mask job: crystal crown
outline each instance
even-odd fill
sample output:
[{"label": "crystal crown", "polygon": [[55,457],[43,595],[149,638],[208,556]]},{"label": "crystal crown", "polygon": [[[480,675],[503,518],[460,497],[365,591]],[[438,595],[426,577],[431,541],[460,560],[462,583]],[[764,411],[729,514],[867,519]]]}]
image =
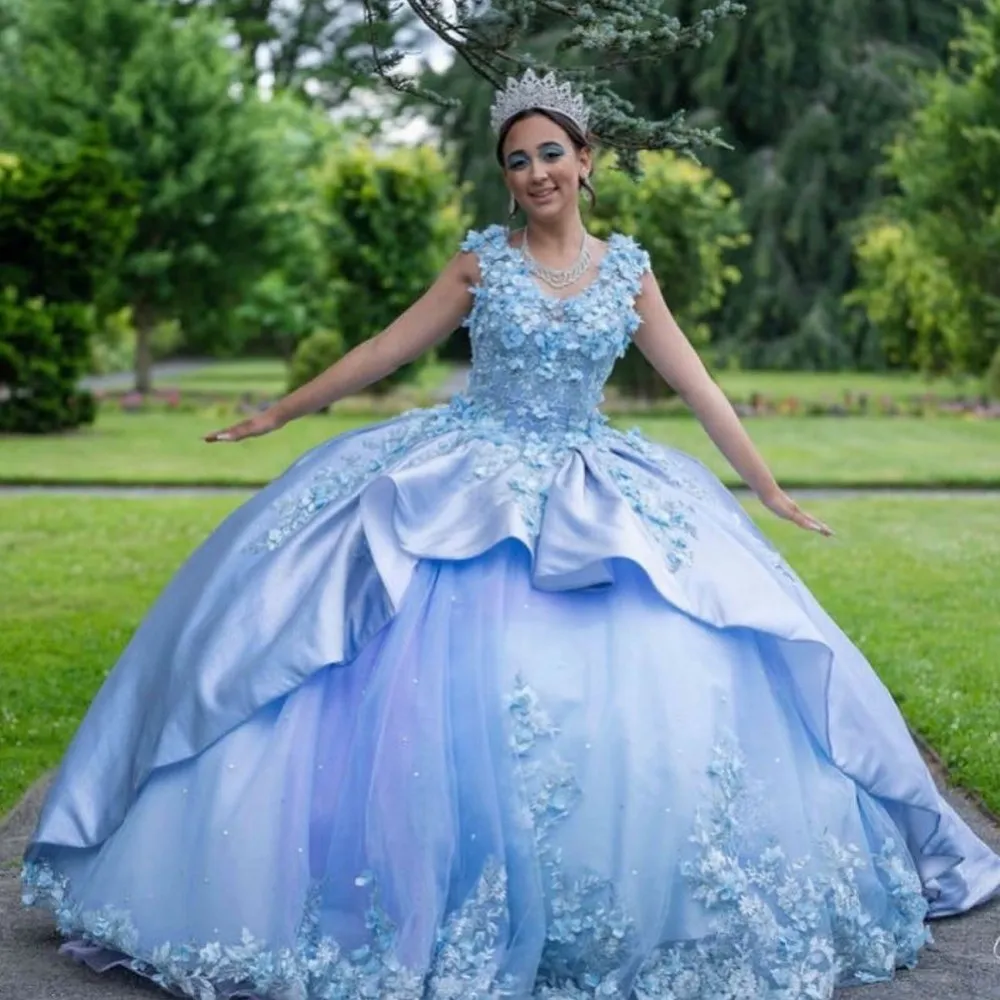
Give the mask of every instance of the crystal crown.
[{"label": "crystal crown", "polygon": [[582,132],[586,133],[590,112],[582,96],[573,93],[569,83],[558,83],[555,74],[550,72],[540,79],[530,67],[520,79],[508,77],[505,88],[497,91],[491,108],[490,123],[494,132],[498,134],[507,120],[521,111],[537,108],[559,112],[567,116],[577,124]]}]

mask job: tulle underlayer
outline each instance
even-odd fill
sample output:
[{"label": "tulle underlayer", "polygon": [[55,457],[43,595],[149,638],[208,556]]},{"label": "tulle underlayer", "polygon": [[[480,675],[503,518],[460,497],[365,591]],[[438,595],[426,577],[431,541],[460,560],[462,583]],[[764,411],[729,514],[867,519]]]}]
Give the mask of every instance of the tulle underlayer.
[{"label": "tulle underlayer", "polygon": [[801,719],[798,688],[752,630],[713,628],[665,604],[639,569],[622,563],[613,587],[546,593],[532,587],[525,547],[510,541],[471,561],[422,562],[395,617],[353,662],[322,670],[193,757],[153,773],[115,833],[90,849],[39,844],[25,869],[25,901],[53,907],[71,954],[98,969],[122,963],[178,993],[194,997],[255,996],[285,1000],[616,997],[798,1000],[829,997],[834,987],[889,978],[896,967],[912,965],[926,940],[926,903],[912,858],[886,808],[833,765]]}]

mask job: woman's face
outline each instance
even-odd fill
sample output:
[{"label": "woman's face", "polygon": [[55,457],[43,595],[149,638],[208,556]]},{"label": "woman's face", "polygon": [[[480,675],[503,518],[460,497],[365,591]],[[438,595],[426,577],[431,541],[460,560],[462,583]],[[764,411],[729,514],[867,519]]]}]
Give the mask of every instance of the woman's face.
[{"label": "woman's face", "polygon": [[504,175],[509,190],[529,218],[550,218],[568,210],[577,210],[581,176],[589,173],[591,163],[589,150],[577,151],[567,133],[558,125],[544,115],[534,114],[518,121],[512,126],[505,139],[503,149]]}]

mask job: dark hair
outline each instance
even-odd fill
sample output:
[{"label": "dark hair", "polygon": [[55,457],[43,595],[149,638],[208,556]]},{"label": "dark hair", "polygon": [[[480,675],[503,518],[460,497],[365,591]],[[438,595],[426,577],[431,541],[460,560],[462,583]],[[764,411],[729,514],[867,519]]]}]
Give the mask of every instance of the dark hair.
[{"label": "dark hair", "polygon": [[[534,115],[540,115],[547,118],[566,132],[577,152],[593,150],[592,138],[583,132],[573,120],[561,112],[542,108],[528,108],[514,114],[504,123],[500,131],[495,151],[498,164],[504,167],[503,147],[510,130],[517,122]],[[592,208],[596,205],[597,195],[589,179],[581,178],[581,185],[588,194]]]}]

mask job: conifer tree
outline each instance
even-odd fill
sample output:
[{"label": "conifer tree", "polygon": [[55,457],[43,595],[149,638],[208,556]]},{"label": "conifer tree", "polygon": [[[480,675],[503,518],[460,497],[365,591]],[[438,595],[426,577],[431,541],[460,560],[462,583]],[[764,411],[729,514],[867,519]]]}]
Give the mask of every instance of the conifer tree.
[{"label": "conifer tree", "polygon": [[[647,120],[666,121],[680,108],[687,109],[686,123],[716,138],[695,148],[697,157],[728,181],[742,204],[752,240],[734,259],[745,279],[730,290],[721,313],[714,318],[714,343],[749,366],[822,368],[882,365],[880,349],[872,326],[857,328],[845,323],[842,296],[857,280],[851,252],[851,225],[892,183],[878,171],[882,149],[920,98],[913,82],[917,69],[939,67],[958,25],[959,0],[885,0],[875,7],[864,0],[755,0],[744,17],[715,20],[711,45],[679,46],[655,59],[634,59],[601,68],[601,53],[560,49],[564,28],[556,18],[533,22],[518,42],[542,62],[575,60],[578,74],[603,76],[605,86]],[[471,204],[477,223],[502,218],[505,196],[493,159],[487,117],[493,87],[465,62],[459,59],[446,72],[429,78],[430,87],[458,100],[458,107],[434,115],[447,143],[454,147],[461,178],[475,185]],[[682,24],[697,20],[708,0],[656,0],[660,16]]]},{"label": "conifer tree", "polygon": [[[915,82],[919,70],[938,68],[959,28],[960,0],[802,0],[755,0],[747,17],[738,24],[722,25],[710,50],[683,55],[676,73],[622,80],[623,91],[648,95],[647,113],[658,114],[677,101],[687,102],[700,124],[720,126],[733,151],[706,150],[702,159],[732,185],[742,204],[752,241],[734,259],[745,279],[732,289],[716,325],[716,346],[723,342],[746,366],[828,368],[881,366],[882,360],[873,327],[852,327],[846,322],[841,296],[857,282],[851,247],[851,229],[870,204],[893,185],[879,169],[884,147],[921,98]],[[671,9],[684,12],[691,0],[670,0]]]},{"label": "conifer tree", "polygon": [[896,183],[898,193],[875,206],[859,233],[858,249],[863,281],[851,297],[878,325],[883,339],[898,364],[930,371],[985,373],[994,358],[995,370],[1000,370],[1000,78],[1000,0],[985,0],[980,10],[963,14],[961,35],[953,42],[948,67],[922,80],[925,100],[888,148],[886,171]]},{"label": "conifer tree", "polygon": [[[493,0],[484,3],[474,0],[407,0],[405,6],[426,28],[455,51],[457,60],[493,89],[502,87],[508,77],[519,76],[529,67],[542,74],[553,68],[586,98],[592,110],[591,128],[603,147],[615,150],[619,167],[637,174],[639,152],[648,149],[671,149],[687,153],[702,145],[725,145],[718,129],[703,129],[687,124],[684,108],[674,108],[661,121],[647,118],[611,84],[611,76],[625,67],[643,64],[663,68],[663,60],[682,49],[707,45],[720,21],[745,14],[745,6],[732,0],[716,0],[693,14],[688,24],[666,12],[659,0]],[[447,110],[461,109],[466,97],[446,92],[399,71],[405,52],[399,48],[382,48],[373,32],[368,66],[383,80],[401,93]],[[386,0],[363,0],[368,22],[373,28],[391,22],[394,10]],[[548,44],[532,44],[543,34]]]}]

